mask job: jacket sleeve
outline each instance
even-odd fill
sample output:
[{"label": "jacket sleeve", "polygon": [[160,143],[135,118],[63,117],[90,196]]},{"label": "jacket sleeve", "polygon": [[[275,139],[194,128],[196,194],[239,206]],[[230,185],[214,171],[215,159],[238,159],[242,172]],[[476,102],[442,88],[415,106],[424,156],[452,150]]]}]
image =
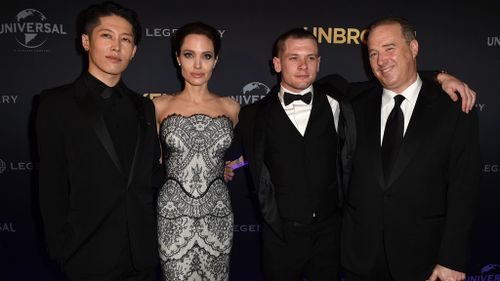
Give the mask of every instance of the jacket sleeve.
[{"label": "jacket sleeve", "polygon": [[150,125],[155,124],[152,134],[154,134],[153,139],[153,146],[152,169],[151,182],[153,188],[158,189],[162,187],[166,180],[166,174],[165,165],[162,153],[161,139],[160,138],[161,134],[156,129],[156,116],[154,106],[151,100],[147,100],[144,105],[148,107],[148,121]]},{"label": "jacket sleeve", "polygon": [[341,76],[337,74],[331,74],[326,76],[325,76],[317,80],[315,84],[321,86],[328,94],[328,92],[333,93],[333,97],[338,100],[344,100],[347,96],[349,88],[350,85],[348,81]]},{"label": "jacket sleeve", "polygon": [[340,146],[338,151],[337,160],[338,177],[339,177],[341,185],[341,191],[346,194],[350,179],[350,176],[352,168],[352,161],[356,146],[356,125],[354,113],[351,103],[346,101],[340,103],[341,112],[339,120],[339,128],[338,132],[339,136],[339,142]]},{"label": "jacket sleeve", "polygon": [[42,92],[38,110],[36,123],[37,137],[40,161],[39,176],[39,200],[49,254],[52,258],[61,261],[62,257],[61,251],[63,247],[64,243],[71,233],[71,227],[68,221],[69,197],[69,191],[67,161],[65,153],[64,134],[62,127],[62,121],[61,110],[53,98],[55,98],[47,93]]},{"label": "jacket sleeve", "polygon": [[450,153],[449,166],[446,222],[445,223],[438,262],[439,264],[462,272],[466,272],[467,261],[476,206],[478,201],[478,194],[481,168],[480,167],[480,161],[478,123],[477,112],[474,110],[468,114],[461,112],[458,105],[454,105],[459,113]]}]

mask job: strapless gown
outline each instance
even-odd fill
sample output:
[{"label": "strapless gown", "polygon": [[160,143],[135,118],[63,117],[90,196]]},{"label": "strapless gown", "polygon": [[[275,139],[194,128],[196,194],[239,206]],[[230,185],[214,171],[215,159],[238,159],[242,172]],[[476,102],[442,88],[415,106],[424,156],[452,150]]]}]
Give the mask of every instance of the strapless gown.
[{"label": "strapless gown", "polygon": [[157,206],[159,249],[162,270],[165,280],[212,280],[217,281],[228,280],[229,270],[229,262],[233,233],[233,215],[229,194],[223,178],[224,168],[224,155],[231,143],[233,138],[232,122],[227,116],[212,117],[201,113],[189,116],[174,114],[165,118],[160,125],[160,133],[163,140],[167,179],[159,193]]}]

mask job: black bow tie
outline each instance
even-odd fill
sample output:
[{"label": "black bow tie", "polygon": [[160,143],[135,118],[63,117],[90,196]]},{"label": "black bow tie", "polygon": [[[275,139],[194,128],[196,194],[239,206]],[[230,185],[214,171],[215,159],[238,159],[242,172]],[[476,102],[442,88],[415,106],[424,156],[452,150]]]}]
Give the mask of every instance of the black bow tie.
[{"label": "black bow tie", "polygon": [[296,100],[300,100],[306,104],[309,104],[311,101],[312,97],[312,93],[310,92],[306,93],[302,95],[293,94],[285,92],[284,95],[284,102],[285,106],[289,105],[291,103]]}]

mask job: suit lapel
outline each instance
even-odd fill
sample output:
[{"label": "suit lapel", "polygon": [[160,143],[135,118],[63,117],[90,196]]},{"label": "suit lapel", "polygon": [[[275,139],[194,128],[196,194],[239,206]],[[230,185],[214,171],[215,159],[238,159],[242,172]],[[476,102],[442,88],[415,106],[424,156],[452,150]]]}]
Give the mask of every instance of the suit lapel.
[{"label": "suit lapel", "polygon": [[264,162],[264,157],[266,141],[267,123],[270,112],[277,103],[279,103],[277,93],[276,91],[271,93],[260,103],[256,109],[256,113],[254,127],[254,142],[253,151],[255,156],[254,159],[250,159],[251,166],[253,161],[253,178],[261,208],[261,212],[263,216],[264,220],[268,222],[271,228],[280,239],[284,239],[283,232],[283,228],[275,200],[274,187],[271,181],[271,177],[269,171]]},{"label": "suit lapel", "polygon": [[131,92],[126,88],[122,90],[124,90],[127,94],[134,105],[138,114],[137,138],[131,165],[130,172],[128,177],[127,188],[129,187],[132,182],[133,176],[135,175],[135,171],[140,153],[140,148],[144,145],[142,145],[144,138],[148,131],[147,128],[152,125],[146,120],[147,110],[139,96]]},{"label": "suit lapel", "polygon": [[411,160],[415,155],[421,145],[426,134],[426,130],[430,125],[433,118],[430,110],[435,100],[435,96],[430,94],[431,89],[429,84],[424,82],[421,89],[413,112],[400,149],[399,153],[388,181],[386,185],[386,189],[390,188],[395,181],[402,173]]},{"label": "suit lapel", "polygon": [[[317,116],[319,113],[319,104],[321,103],[321,99],[326,98],[325,94],[317,87],[315,87],[314,90],[314,95],[312,101],[312,106],[309,118],[307,123],[305,132],[304,133],[304,138],[308,133],[308,131],[310,131],[311,124],[313,124],[314,120]],[[298,132],[300,136],[300,131],[299,133],[297,129],[297,134]]]},{"label": "suit lapel", "polygon": [[[260,170],[264,162],[264,154],[266,138],[266,134],[267,122],[270,110],[273,103],[275,99],[278,99],[277,92],[273,92],[266,101],[261,103],[256,110],[256,120],[254,126],[254,146],[253,148],[255,157],[254,161],[255,165],[254,171],[256,171],[255,179],[259,180],[261,171]],[[260,181],[254,181],[257,183]]]},{"label": "suit lapel", "polygon": [[96,134],[97,137],[107,152],[112,161],[115,165],[118,170],[123,173],[123,170],[111,138],[103,118],[102,114],[99,110],[96,102],[93,98],[85,81],[85,77],[81,77],[76,81],[75,86],[76,90],[75,94],[77,97],[78,101],[81,111]]},{"label": "suit lapel", "polygon": [[381,102],[382,88],[375,88],[372,92],[368,93],[371,97],[365,101],[365,107],[366,111],[364,114],[366,137],[367,138],[366,143],[370,146],[366,153],[370,153],[366,159],[371,159],[373,162],[374,173],[381,188],[385,187],[384,186],[384,177],[382,164],[381,151],[380,133],[381,127],[380,123],[381,107]]}]

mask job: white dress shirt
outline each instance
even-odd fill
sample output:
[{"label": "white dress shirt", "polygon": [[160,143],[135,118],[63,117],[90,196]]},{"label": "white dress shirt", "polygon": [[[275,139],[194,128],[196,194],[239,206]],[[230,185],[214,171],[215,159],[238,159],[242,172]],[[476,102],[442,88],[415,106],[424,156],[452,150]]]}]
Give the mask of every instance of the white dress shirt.
[{"label": "white dress shirt", "polygon": [[[422,81],[417,73],[417,80],[413,83],[401,93],[405,98],[401,104],[401,108],[404,116],[404,128],[403,137],[406,132],[409,123],[422,85]],[[390,90],[384,88],[382,96],[381,113],[381,137],[380,141],[381,145],[383,140],[385,128],[386,123],[389,115],[393,108],[395,104],[394,97],[398,94]]]},{"label": "white dress shirt", "polygon": [[[290,120],[294,125],[301,135],[304,136],[307,126],[312,108],[314,97],[314,93],[312,85],[304,90],[298,93],[293,92],[281,86],[278,95],[281,104],[286,113]],[[306,93],[311,92],[312,96],[311,102],[307,104],[300,100],[293,101],[293,102],[285,106],[283,98],[285,92],[289,92],[287,93],[302,95]],[[327,95],[328,101],[332,110],[332,114],[334,118],[335,128],[337,130],[340,111],[339,104],[336,100],[331,97]]]}]

